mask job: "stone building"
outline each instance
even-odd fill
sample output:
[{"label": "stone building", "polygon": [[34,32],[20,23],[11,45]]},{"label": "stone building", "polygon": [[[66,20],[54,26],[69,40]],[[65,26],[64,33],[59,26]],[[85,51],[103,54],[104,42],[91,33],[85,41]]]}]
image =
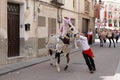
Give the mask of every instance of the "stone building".
[{"label": "stone building", "polygon": [[56,34],[58,31],[62,23],[62,19],[63,17],[67,17],[71,18],[73,23],[77,29],[81,32],[83,32],[87,33],[89,27],[90,28],[94,29],[94,19],[93,12],[94,8],[93,3],[94,5],[94,0],[1,0],[0,3],[0,48],[0,66],[8,64],[11,64],[20,62],[25,61],[39,57],[41,57],[47,55],[46,44],[48,38],[50,34]]},{"label": "stone building", "polygon": [[120,27],[120,2],[114,1],[104,1],[103,4],[104,2],[103,6],[104,6],[103,10],[104,16],[102,13],[101,15],[102,19],[101,17],[101,23],[104,23],[104,26],[109,27],[111,27],[116,28],[116,29]]}]

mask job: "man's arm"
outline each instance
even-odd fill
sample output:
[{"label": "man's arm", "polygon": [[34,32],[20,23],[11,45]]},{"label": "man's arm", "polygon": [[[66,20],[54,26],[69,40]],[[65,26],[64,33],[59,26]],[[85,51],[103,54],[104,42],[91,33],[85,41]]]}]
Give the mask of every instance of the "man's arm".
[{"label": "man's arm", "polygon": [[79,36],[81,40],[86,40],[87,38],[87,37],[80,35]]}]

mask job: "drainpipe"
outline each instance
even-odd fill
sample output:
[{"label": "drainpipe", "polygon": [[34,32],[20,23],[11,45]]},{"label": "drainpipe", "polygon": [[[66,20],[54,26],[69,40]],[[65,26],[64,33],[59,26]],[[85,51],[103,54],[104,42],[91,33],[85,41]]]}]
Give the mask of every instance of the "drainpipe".
[{"label": "drainpipe", "polygon": [[28,0],[26,0],[26,9],[29,9]]},{"label": "drainpipe", "polygon": [[60,28],[60,24],[62,21],[62,10],[59,6],[57,9],[57,20],[59,24],[59,28]]},{"label": "drainpipe", "polygon": [[33,16],[34,14],[33,19],[35,21],[36,14],[35,11],[36,13],[35,9],[36,3],[35,5],[36,0],[34,0],[34,5],[33,12],[34,10]]},{"label": "drainpipe", "polygon": [[[80,0],[78,0],[78,26],[81,26],[79,25],[80,19]],[[78,27],[78,28],[80,32],[80,27]]]}]

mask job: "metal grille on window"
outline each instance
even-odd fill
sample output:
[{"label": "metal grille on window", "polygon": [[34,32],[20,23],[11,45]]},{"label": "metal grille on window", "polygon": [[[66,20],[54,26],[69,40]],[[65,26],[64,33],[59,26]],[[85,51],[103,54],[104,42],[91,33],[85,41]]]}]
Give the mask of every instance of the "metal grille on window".
[{"label": "metal grille on window", "polygon": [[19,13],[19,8],[16,4],[8,3],[7,8],[8,12],[13,12],[11,13],[15,12],[13,13]]}]

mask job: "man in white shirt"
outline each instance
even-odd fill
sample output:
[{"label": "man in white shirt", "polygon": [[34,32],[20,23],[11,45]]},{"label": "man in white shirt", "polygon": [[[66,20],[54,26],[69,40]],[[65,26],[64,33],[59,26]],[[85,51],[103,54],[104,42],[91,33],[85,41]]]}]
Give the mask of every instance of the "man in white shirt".
[{"label": "man in white shirt", "polygon": [[75,36],[80,39],[78,40],[80,45],[81,45],[83,56],[85,60],[89,70],[90,70],[90,73],[92,73],[96,70],[93,57],[94,57],[93,53],[88,43],[87,37],[84,37],[86,36],[82,33],[78,34]]}]

